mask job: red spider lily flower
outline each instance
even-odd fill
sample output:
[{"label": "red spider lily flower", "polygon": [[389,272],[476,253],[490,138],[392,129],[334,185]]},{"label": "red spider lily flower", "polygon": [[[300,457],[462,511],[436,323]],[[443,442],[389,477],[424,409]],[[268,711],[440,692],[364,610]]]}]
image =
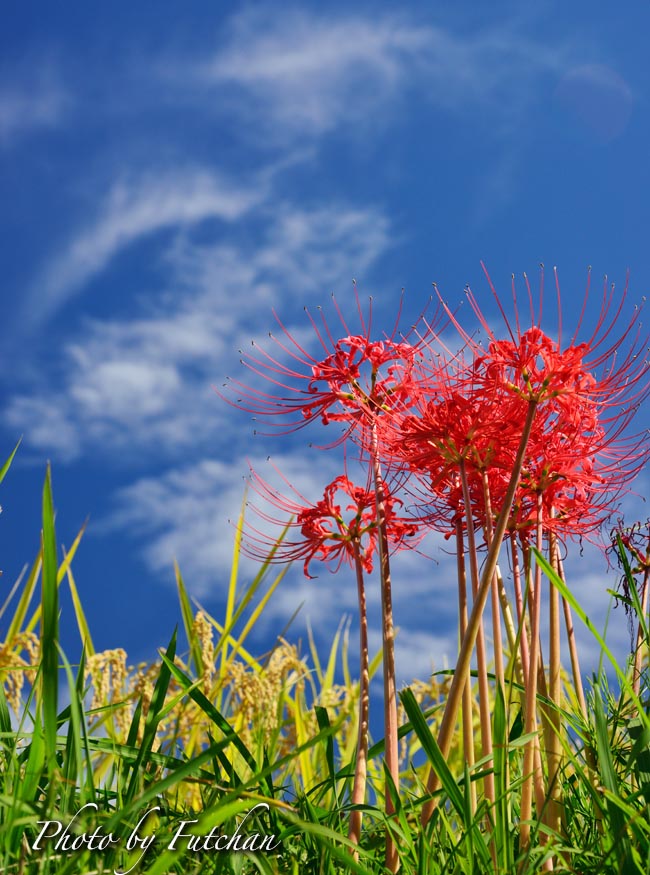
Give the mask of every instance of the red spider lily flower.
[{"label": "red spider lily flower", "polygon": [[595,385],[595,379],[583,369],[583,358],[588,349],[586,344],[581,344],[564,351],[539,328],[535,326],[525,332],[515,341],[493,341],[489,344],[488,353],[484,358],[486,382],[493,382],[501,388],[506,388],[528,400],[543,401],[560,397],[564,403],[568,396],[572,398],[589,392]]},{"label": "red spider lily flower", "polygon": [[[543,527],[547,531],[553,530],[564,536],[582,536],[598,527],[610,511],[612,485],[607,476],[607,467],[597,462],[592,453],[597,450],[604,433],[600,427],[588,432],[544,414],[542,409],[529,442],[526,458],[510,516],[508,528],[526,537],[535,531],[540,510],[540,496]],[[489,478],[491,497],[497,509],[506,486],[504,473],[494,471]]]},{"label": "red spider lily flower", "polygon": [[420,509],[428,521],[446,525],[453,531],[461,492],[459,473],[461,465],[470,476],[482,467],[489,467],[497,450],[498,424],[484,406],[484,420],[478,399],[465,397],[459,392],[454,392],[440,402],[428,401],[422,405],[418,415],[410,414],[401,419],[398,433],[391,446],[392,458],[404,458],[412,473],[425,474],[425,482],[419,486],[412,484],[410,488],[418,494]]},{"label": "red spider lily flower", "polygon": [[520,424],[521,404],[508,399],[497,405],[494,394],[469,390],[459,378],[459,385],[436,400],[417,400],[413,412],[401,417],[396,434],[392,441],[393,451],[402,455],[414,469],[425,469],[434,482],[457,470],[460,463],[479,472],[499,463],[499,457],[517,440]]},{"label": "red spider lily flower", "polygon": [[[273,562],[285,562],[303,558],[304,575],[313,580],[308,567],[315,559],[329,564],[332,572],[336,572],[344,561],[353,566],[357,549],[364,570],[369,573],[373,570],[373,558],[377,549],[378,526],[375,493],[372,488],[355,485],[345,474],[335,478],[324,490],[322,499],[312,505],[291,486],[295,499],[282,495],[251,468],[253,488],[264,500],[294,519],[289,524],[290,530],[299,530],[299,538],[284,538],[273,555]],[[398,510],[403,502],[390,495],[385,502],[386,521],[389,544],[394,551],[406,546],[413,547],[419,540],[419,529],[416,522],[399,515]],[[245,545],[246,552],[255,558],[267,558],[270,547],[276,546],[276,540],[252,529]],[[254,504],[253,511],[265,521],[280,524],[274,516]]]},{"label": "red spider lily flower", "polygon": [[577,342],[588,307],[591,283],[590,269],[578,324],[568,346],[563,347],[561,300],[558,273],[554,270],[558,317],[558,340],[552,340],[541,329],[544,288],[544,270],[541,266],[539,314],[533,312],[532,293],[528,279],[524,273],[531,314],[531,327],[522,332],[513,275],[512,293],[515,310],[515,330],[510,324],[487,270],[482,265],[488,284],[502,316],[510,339],[498,340],[483,315],[471,289],[466,289],[467,298],[489,340],[487,355],[472,336],[465,331],[445,304],[441,302],[450,319],[478,360],[483,359],[487,379],[492,379],[502,387],[537,401],[556,399],[558,404],[568,408],[575,398],[586,396],[597,399],[602,407],[626,406],[628,412],[648,394],[647,336],[641,334],[637,308],[614,341],[610,342],[623,312],[628,293],[628,279],[618,304],[615,308],[615,285],[608,286],[605,277],[599,313],[591,337],[582,343]]},{"label": "red spider lily flower", "polygon": [[436,526],[442,526],[454,533],[459,506],[463,505],[460,473],[468,481],[471,494],[483,495],[482,474],[495,466],[504,470],[511,470],[527,405],[520,397],[499,395],[492,387],[486,388],[475,362],[468,366],[461,353],[448,360],[435,359],[418,367],[420,391],[414,394],[411,408],[384,421],[381,428],[382,450],[391,463],[392,471],[404,464],[416,478],[409,486],[415,497],[418,516]]},{"label": "red spider lily flower", "polygon": [[299,429],[318,418],[326,425],[332,422],[344,422],[347,427],[342,437],[333,443],[339,443],[379,414],[404,404],[412,392],[412,370],[434,329],[424,321],[424,312],[405,335],[400,335],[398,330],[402,306],[401,302],[392,332],[379,340],[371,340],[372,316],[372,300],[367,319],[363,315],[355,286],[355,295],[361,326],[361,333],[351,332],[334,297],[332,301],[343,330],[343,336],[336,339],[321,310],[322,327],[304,308],[324,355],[320,357],[312,355],[288,330],[274,312],[282,336],[269,335],[279,349],[276,356],[253,344],[257,354],[246,355],[241,361],[250,371],[274,385],[273,391],[267,392],[231,379],[225,385],[240,396],[235,401],[220,392],[222,397],[230,403],[270,422],[271,426],[285,433]]}]

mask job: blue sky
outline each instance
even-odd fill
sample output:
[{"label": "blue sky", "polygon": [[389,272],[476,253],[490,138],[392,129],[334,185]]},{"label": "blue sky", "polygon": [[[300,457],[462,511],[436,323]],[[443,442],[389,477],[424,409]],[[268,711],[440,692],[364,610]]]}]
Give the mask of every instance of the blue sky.
[{"label": "blue sky", "polygon": [[[649,66],[647,56],[650,9],[638,3],[620,9],[583,3],[444,3],[368,4],[303,3],[292,6],[196,2],[185,8],[160,0],[155,3],[9,5],[4,11],[0,45],[0,165],[2,300],[0,371],[2,456],[24,435],[16,465],[3,485],[0,530],[2,585],[7,589],[37,550],[40,494],[46,460],[52,461],[59,540],[68,545],[87,516],[91,520],[74,568],[98,647],[124,646],[133,661],[148,658],[167,640],[178,617],[171,562],[177,557],[190,591],[218,617],[222,609],[233,533],[227,521],[239,511],[248,459],[261,463],[269,453],[292,481],[313,495],[336,471],[336,461],[315,456],[298,440],[281,443],[253,436],[249,419],[226,406],[213,391],[227,375],[240,376],[238,350],[273,329],[272,307],[301,338],[309,336],[303,306],[327,305],[331,291],[346,307],[355,277],[362,297],[373,296],[378,323],[392,320],[401,288],[406,290],[406,319],[420,311],[434,281],[453,304],[468,282],[491,315],[481,258],[499,289],[509,289],[510,273],[536,275],[539,262],[558,266],[567,326],[582,300],[587,264],[622,287],[629,267],[631,298],[638,299],[650,288]],[[454,601],[434,572],[405,557],[396,594],[399,674],[406,679],[451,655],[455,633]],[[276,598],[256,643],[261,651],[304,599],[296,636],[310,615],[321,641],[328,641],[343,611],[354,612],[353,588],[324,574],[305,583],[298,568]],[[584,561],[579,586],[600,613],[608,601],[598,563]],[[627,637],[623,615],[615,615],[617,641]]]}]

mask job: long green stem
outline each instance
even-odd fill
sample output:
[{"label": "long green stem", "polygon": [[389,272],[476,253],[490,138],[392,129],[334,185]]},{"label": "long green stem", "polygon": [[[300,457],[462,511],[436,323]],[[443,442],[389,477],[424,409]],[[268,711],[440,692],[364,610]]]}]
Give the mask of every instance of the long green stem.
[{"label": "long green stem", "polygon": [[[502,640],[501,615],[498,567],[493,575],[491,596],[494,664],[497,684],[503,691],[504,685],[503,644]],[[483,469],[482,474],[483,495],[485,512],[485,536],[488,548],[493,538],[491,499],[487,470]]]},{"label": "long green stem", "polygon": [[[394,656],[394,633],[388,539],[386,522],[385,489],[379,458],[376,426],[373,424],[371,431],[371,456],[374,478],[378,528],[381,586],[383,660],[385,765],[397,793],[399,793],[399,765],[397,697]],[[390,872],[396,872],[400,866],[396,847],[387,829],[385,865]],[[385,809],[387,816],[394,814],[395,808],[388,788],[386,788],[385,799]]]},{"label": "long green stem", "polygon": [[527,677],[528,672],[530,639],[528,626],[526,617],[522,583],[521,565],[519,559],[519,551],[517,543],[516,534],[511,531],[510,536],[512,569],[513,571],[513,581],[515,592],[515,602],[519,627],[520,649],[523,677]]},{"label": "long green stem", "polygon": [[[563,596],[562,601],[569,652],[572,669],[573,685],[584,722],[586,727],[589,720],[576,640],[571,608],[567,601]],[[594,786],[598,781],[598,769],[595,751],[591,745],[586,745],[585,752],[589,779]],[[599,832],[603,832],[602,814],[600,807],[596,806],[594,810]],[[557,566],[558,576],[566,583],[562,558],[557,554]]]},{"label": "long green stem", "polygon": [[[459,638],[462,642],[466,632],[468,619],[467,586],[464,553],[464,545],[462,520],[459,513],[456,522],[457,568],[459,604]],[[462,704],[462,725],[464,757],[471,774],[475,762],[473,712],[473,699],[471,681],[468,677],[463,689]],[[476,782],[472,781],[470,785],[470,803],[472,815],[476,812],[477,804],[477,795]]]},{"label": "long green stem", "polygon": [[[359,649],[360,667],[358,729],[355,772],[351,801],[352,805],[363,805],[366,799],[369,711],[369,667],[367,611],[365,589],[359,544],[356,539],[353,544],[357,584],[359,616]],[[348,838],[357,845],[361,837],[362,815],[361,809],[353,809],[350,814]]]},{"label": "long green stem", "polygon": [[[476,637],[477,668],[481,733],[482,757],[486,759],[485,766],[484,790],[486,800],[493,805],[495,799],[494,776],[492,769],[492,738],[490,696],[486,650],[483,622],[482,615],[479,620],[479,626]],[[477,552],[470,496],[464,460],[460,459],[459,470],[465,513],[465,519],[472,588],[473,600],[477,598],[479,586],[479,573]]]},{"label": "long green stem", "polygon": [[[538,670],[540,651],[541,573],[541,568],[536,565],[534,582],[531,575],[529,590],[529,600],[531,619],[531,634],[529,668],[525,693],[525,713],[524,732],[529,738],[524,747],[523,768],[523,778],[520,815],[520,843],[523,850],[529,845],[533,792],[535,788],[538,802],[544,795],[538,791],[543,778],[536,764],[535,749],[539,745],[537,715]],[[537,549],[541,551],[543,531],[541,493],[538,497],[537,516]]]},{"label": "long green stem", "polygon": [[[530,437],[538,401],[530,399],[527,414],[504,502],[495,526],[493,542],[488,552],[482,574],[478,593],[472,608],[465,637],[462,643],[439,732],[438,744],[444,758],[449,755],[463,690],[470,671],[471,658],[482,615],[490,589],[493,575],[497,566],[499,554],[522,469],[526,448]],[[421,820],[422,827],[426,826],[435,808],[435,802],[432,798],[422,807]],[[428,792],[432,794],[439,788],[439,778],[433,767],[429,773],[427,785]]]},{"label": "long green stem", "polygon": [[[562,790],[560,780],[560,772],[562,764],[561,725],[559,711],[561,692],[561,675],[559,591],[551,584],[549,596],[549,671],[548,694],[551,703],[557,707],[545,708],[545,716],[549,724],[547,747],[548,767],[548,782],[550,799],[548,826],[559,834],[562,823]],[[550,561],[554,569],[558,571],[558,558],[557,539],[553,531],[549,533]]]}]

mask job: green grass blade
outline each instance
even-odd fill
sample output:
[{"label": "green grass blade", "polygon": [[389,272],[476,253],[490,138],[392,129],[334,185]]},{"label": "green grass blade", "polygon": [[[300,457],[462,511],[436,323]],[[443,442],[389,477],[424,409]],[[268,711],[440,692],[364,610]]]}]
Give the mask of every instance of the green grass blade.
[{"label": "green grass blade", "polygon": [[[225,628],[229,629],[233,616],[235,607],[238,573],[244,522],[244,517],[246,505],[246,491],[245,491],[241,507],[236,526],[231,565],[231,569],[228,588],[224,624]],[[225,673],[228,661],[228,640],[226,637],[221,650],[221,671],[222,677]]]},{"label": "green grass blade", "polygon": [[510,787],[509,783],[508,730],[505,700],[502,685],[497,685],[494,709],[493,736],[493,757],[496,800],[495,805],[495,838],[498,858],[503,871],[509,872],[514,870],[514,849],[510,836],[510,812],[509,799]]},{"label": "green grass blade", "polygon": [[614,840],[620,844],[623,852],[623,867],[619,870],[624,875],[629,875],[638,871],[633,863],[626,822],[625,818],[617,802],[620,798],[618,779],[612,755],[609,733],[602,700],[600,688],[596,687],[593,692],[596,745],[598,754],[598,767],[602,783],[610,795],[605,797],[613,834]]},{"label": "green grass blade", "polygon": [[340,640],[346,623],[346,619],[342,617],[336,632],[331,646],[327,665],[322,683],[322,689],[329,690],[334,684],[335,674]]},{"label": "green grass blade", "polygon": [[[70,664],[60,649],[61,660],[67,679],[70,696],[68,731],[63,756],[62,769],[62,783],[60,803],[60,810],[73,815],[77,805],[77,788],[83,785],[81,778],[81,765],[83,757],[82,745],[85,732],[82,728],[82,719],[83,701],[79,699],[78,684],[74,680]],[[79,674],[83,674],[83,656]]]},{"label": "green grass blade", "polygon": [[6,640],[11,641],[21,631],[37,584],[42,562],[42,545],[31,569],[21,596],[15,610],[7,633]]},{"label": "green grass blade", "polygon": [[0,734],[1,732],[3,737],[12,735],[12,726],[10,712],[4,690],[3,684],[0,684]]},{"label": "green grass blade", "polygon": [[31,737],[31,741],[28,748],[23,779],[19,785],[20,798],[24,801],[34,805],[38,800],[38,789],[42,779],[46,760],[45,747],[42,730],[39,725],[35,725]]},{"label": "green grass blade", "polygon": [[[225,624],[223,631],[219,640],[215,645],[215,653],[220,653],[224,645],[228,640],[234,627],[259,588],[265,579],[267,573],[273,563],[274,557],[289,529],[289,524],[283,530],[253,579],[246,589],[231,618],[229,623]],[[277,576],[272,586],[273,590],[285,574],[288,567],[286,565]],[[239,643],[243,642],[243,636],[239,637]]]},{"label": "green grass blade", "polygon": [[[258,604],[252,612],[239,636],[232,646],[234,655],[240,653],[242,647],[251,630],[255,625],[270,599],[284,577],[288,570],[288,565],[281,570],[263,595]],[[230,636],[224,638],[224,642],[229,640]],[[279,636],[284,638],[284,630]],[[240,614],[238,612],[235,619],[238,619]],[[230,629],[233,625],[231,621]]]},{"label": "green grass blade", "polygon": [[163,656],[163,660],[168,670],[194,701],[209,718],[232,743],[254,773],[257,769],[257,763],[251,753],[225,718],[196,686],[192,680],[177,666],[167,656]]},{"label": "green grass blade", "polygon": [[44,739],[49,770],[54,771],[56,764],[56,749],[58,698],[58,597],[57,574],[58,569],[51,481],[51,470],[48,463],[43,491],[42,512],[42,543],[43,555],[41,611],[41,669],[40,684]]},{"label": "green grass blade", "polygon": [[0,469],[0,483],[3,481],[13,461],[15,455],[20,445],[22,437],[17,443],[12,452],[8,458]]},{"label": "green grass blade", "polygon": [[173,665],[176,649],[176,641],[177,633],[175,629],[164,657],[154,689],[145,721],[142,743],[138,751],[136,759],[132,767],[131,777],[126,794],[126,802],[131,801],[134,797],[140,777],[140,770],[144,760],[151,751],[156,737],[156,732],[161,713],[163,709],[171,675],[168,665]]},{"label": "green grass blade", "polygon": [[83,651],[89,656],[94,656],[95,650],[90,631],[72,572],[71,568],[68,565],[67,572],[67,577],[78,629],[82,643]]},{"label": "green grass blade", "polygon": [[[336,780],[334,761],[334,746],[331,734],[326,737],[325,744],[325,759],[328,770],[328,775],[332,789],[334,789]],[[327,709],[321,706],[317,706],[315,710],[318,724],[320,730],[329,730],[331,726]]]},{"label": "green grass blade", "polygon": [[73,542],[68,550],[64,552],[63,559],[57,573],[57,584],[61,583],[68,571],[74,559],[87,525],[87,520],[86,520],[77,534]]},{"label": "green grass blade", "polygon": [[443,790],[447,795],[452,805],[466,823],[467,819],[463,795],[448,766],[436,741],[430,730],[425,718],[411,689],[407,688],[400,692],[400,698],[412,727],[416,734],[429,761],[439,776]]},{"label": "green grass blade", "polygon": [[174,570],[183,624],[191,655],[197,677],[202,677],[204,672],[203,659],[200,646],[193,631],[194,623],[194,616],[181,572],[179,567],[176,561],[174,561]]},{"label": "green grass blade", "polygon": [[[639,712],[644,714],[642,704],[636,695],[625,671],[621,668],[612,652],[605,641],[562,579],[558,576],[552,567],[541,553],[533,546],[532,551],[535,556],[536,560],[551,583],[556,587],[597,641],[602,651],[608,658],[619,679],[622,687],[634,703]],[[645,721],[648,726],[648,718],[644,716]]]}]

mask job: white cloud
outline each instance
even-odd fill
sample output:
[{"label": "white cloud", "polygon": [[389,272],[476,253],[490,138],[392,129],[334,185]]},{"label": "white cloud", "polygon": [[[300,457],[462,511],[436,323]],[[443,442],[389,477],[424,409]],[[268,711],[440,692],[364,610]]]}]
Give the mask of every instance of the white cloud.
[{"label": "white cloud", "polygon": [[121,422],[129,421],[136,405],[139,415],[145,418],[168,412],[170,408],[169,403],[180,388],[180,378],[177,370],[171,366],[155,366],[150,362],[138,360],[116,360],[101,363],[91,370],[82,371],[80,380],[70,387],[71,405],[83,407],[89,417],[96,418],[104,417]]},{"label": "white cloud", "polygon": [[[389,223],[379,211],[335,205],[309,211],[284,204],[266,215],[261,236],[248,244],[192,242],[189,232],[178,233],[165,258],[170,287],[137,318],[86,321],[80,334],[65,345],[59,372],[27,393],[10,398],[5,410],[6,424],[25,433],[27,446],[52,450],[67,460],[90,449],[116,459],[124,455],[155,451],[159,457],[207,444],[223,447],[233,437],[232,410],[216,398],[210,387],[237,369],[238,349],[276,327],[270,310],[275,305],[290,328],[298,313],[297,336],[313,334],[301,308],[312,300],[325,301],[332,287],[349,291],[351,267],[364,273],[390,243]],[[43,422],[64,421],[65,428],[45,428]]]},{"label": "white cloud", "polygon": [[28,84],[0,84],[0,145],[8,146],[14,143],[16,139],[32,131],[58,126],[70,102],[68,97],[59,85],[44,76]]},{"label": "white cloud", "polygon": [[[115,497],[115,509],[103,526],[104,530],[124,529],[138,536],[146,536],[144,559],[151,570],[157,573],[169,570],[174,559],[178,561],[187,584],[196,596],[223,585],[223,570],[230,567],[237,512],[242,503],[249,466],[246,457],[237,455],[226,461],[208,458],[169,470],[157,477],[144,477],[118,491]],[[314,499],[322,495],[324,485],[338,472],[336,462],[329,457],[319,458],[316,466],[314,452],[308,454],[295,453],[274,458],[274,462],[293,486],[308,498]],[[288,521],[288,515],[277,509],[278,526],[263,521],[250,509],[247,514],[247,523],[268,538],[269,547],[280,534],[283,523]],[[302,587],[289,586],[274,599],[274,612],[289,616],[302,600]],[[253,468],[286,493],[288,488],[264,458],[252,456]],[[251,578],[259,568],[260,563],[243,553],[241,564],[242,574]],[[260,507],[262,500],[249,489],[248,502]],[[307,595],[313,586],[305,584]]]},{"label": "white cloud", "polygon": [[28,395],[16,396],[11,399],[5,412],[5,422],[10,432],[28,435],[26,444],[39,447],[45,447],[63,461],[68,461],[76,457],[80,451],[80,436],[77,423],[69,417],[66,404],[58,404],[45,394],[33,397]]},{"label": "white cloud", "polygon": [[454,32],[449,27],[421,22],[405,15],[313,14],[296,8],[281,15],[258,7],[240,12],[232,21],[214,56],[196,67],[198,75],[230,109],[245,113],[256,131],[261,124],[274,138],[302,135],[319,135],[347,124],[352,130],[372,119],[387,121],[396,107],[394,100],[409,91],[419,95],[423,112],[428,105],[465,115],[488,109],[496,122],[519,117],[523,106],[533,99],[540,76],[560,70],[569,51],[562,45],[544,46],[504,20],[497,28]]},{"label": "white cloud", "polygon": [[296,294],[300,296],[300,305],[306,304],[316,296],[320,300],[342,284],[349,291],[354,274],[363,275],[394,243],[395,234],[382,208],[331,201],[324,206],[313,207],[301,206],[284,201],[260,208],[257,218],[265,224],[261,236],[244,248],[242,244],[222,244],[194,245],[184,237],[178,239],[168,257],[177,282],[187,291],[201,290],[208,299],[226,285],[237,286],[237,295],[228,297],[228,302],[235,312],[259,312],[268,305],[277,305],[281,298],[294,299]]},{"label": "white cloud", "polygon": [[199,462],[166,472],[158,477],[144,477],[119,490],[115,497],[116,509],[108,521],[107,528],[128,530],[137,535],[147,537],[143,555],[147,565],[156,573],[165,572],[169,573],[174,559],[178,561],[185,578],[193,592],[205,592],[211,579],[215,580],[229,564],[234,532],[227,524],[228,515],[241,504],[244,489],[243,476],[246,467],[242,466],[240,479],[233,477],[234,465],[214,459],[204,459]]},{"label": "white cloud", "polygon": [[262,121],[272,118],[277,131],[321,133],[343,122],[363,115],[370,105],[377,107],[403,81],[411,54],[423,51],[427,37],[414,26],[389,20],[367,19],[357,16],[335,17],[311,16],[303,11],[286,11],[279,17],[274,10],[257,10],[240,13],[232,21],[228,38],[212,59],[200,66],[198,72],[204,81],[219,87],[233,86],[252,99]]},{"label": "white cloud", "polygon": [[186,168],[146,175],[134,180],[123,180],[114,184],[87,228],[78,233],[59,256],[49,265],[38,282],[39,302],[34,318],[42,321],[93,277],[104,269],[115,255],[138,240],[165,228],[186,227],[212,218],[232,222],[240,218],[262,199],[264,194],[260,187],[237,187],[213,171],[202,168]]},{"label": "white cloud", "polygon": [[445,630],[440,616],[434,614],[435,622],[431,622],[431,631],[418,630],[411,628],[398,630],[395,643],[395,662],[398,685],[407,685],[415,679],[426,681],[435,672],[453,668],[458,650],[456,633],[452,625]]},{"label": "white cloud", "polygon": [[[341,472],[338,455],[295,450],[274,457],[272,466],[261,455],[248,459],[238,455],[226,462],[215,458],[207,458],[163,472],[160,476],[144,477],[116,492],[113,513],[92,530],[99,535],[119,528],[144,545],[140,551],[147,568],[160,580],[172,581],[172,559],[177,560],[190,593],[199,600],[225,596],[235,534],[234,523],[244,495],[244,474],[248,474],[249,464],[277,491],[287,496],[291,492],[280,474],[310,502],[321,498],[325,484]],[[415,677],[425,677],[434,669],[447,668],[456,650],[456,616],[455,599],[441,598],[441,586],[446,589],[453,581],[446,575],[441,581],[432,562],[407,551],[393,560],[394,599],[398,634],[396,648],[400,683],[407,683]],[[318,645],[330,646],[333,632],[344,614],[352,618],[353,636],[357,627],[357,590],[354,572],[345,564],[333,575],[324,564],[315,561],[309,569],[317,578],[308,581],[303,574],[302,562],[298,560],[281,582],[258,625],[261,630],[275,631],[299,610],[295,623],[301,632],[309,622]],[[249,487],[244,542],[249,541],[257,553],[256,537],[271,545],[289,516],[266,502]],[[373,654],[380,648],[381,608],[377,569],[365,579]],[[261,564],[245,551],[240,555],[239,590],[258,573]],[[263,520],[252,507],[271,513],[278,525]],[[272,566],[269,577],[273,580],[282,567]],[[356,649],[353,645],[350,657],[352,666],[356,664]],[[288,539],[297,538],[295,530]]]}]

